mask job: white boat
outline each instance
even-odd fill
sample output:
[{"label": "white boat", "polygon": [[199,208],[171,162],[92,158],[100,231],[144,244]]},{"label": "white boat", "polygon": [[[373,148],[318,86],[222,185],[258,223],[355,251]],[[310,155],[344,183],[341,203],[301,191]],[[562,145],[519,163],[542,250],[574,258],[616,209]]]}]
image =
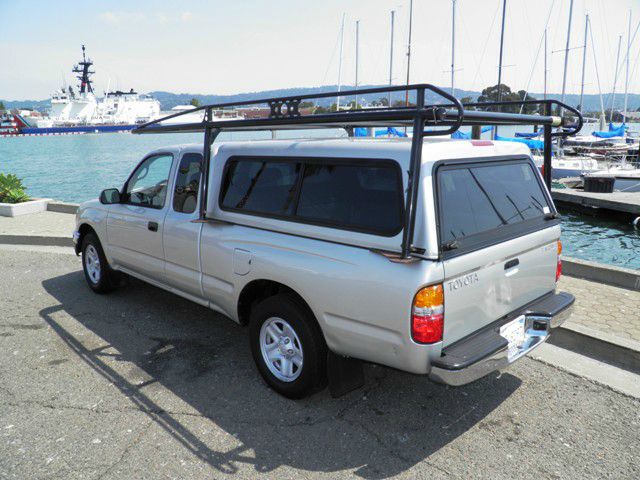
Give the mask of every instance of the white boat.
[{"label": "white boat", "polygon": [[[599,160],[595,158],[586,156],[565,156],[561,157],[552,157],[552,178],[556,180],[567,178],[577,178],[588,174],[609,173],[615,174],[619,173],[623,174],[635,170],[632,164],[621,162],[614,162],[606,160]],[[542,156],[538,155],[533,155],[534,162],[538,168],[542,168],[544,162]]]},{"label": "white boat", "polygon": [[618,169],[613,171],[602,171],[589,173],[585,175],[585,180],[589,178],[614,178],[613,190],[620,192],[640,192],[640,169]]},{"label": "white boat", "polygon": [[82,50],[82,61],[73,67],[72,72],[78,74],[79,85],[77,94],[71,86],[62,88],[53,93],[51,97],[51,110],[49,116],[38,120],[36,125],[40,128],[103,125],[133,125],[147,122],[160,117],[160,102],[148,96],[139,94],[132,89],[127,92],[120,91],[106,92],[105,97],[100,100],[96,98],[91,77],[95,72],[91,70],[93,63],[91,59],[86,56],[84,44]]},{"label": "white boat", "polygon": [[[162,116],[166,116],[189,111],[194,110],[193,112],[184,114],[174,118],[169,118],[160,122],[164,125],[187,123],[195,123],[202,122],[204,118],[204,110],[196,110],[197,107],[191,105],[177,105],[167,112],[162,112]],[[235,110],[213,110],[213,120],[235,120],[244,118],[242,114]]]},{"label": "white boat", "polygon": [[105,97],[98,105],[95,116],[90,123],[111,124],[138,124],[147,122],[160,117],[160,104],[158,100],[146,95],[140,95],[132,89],[128,92],[116,91],[107,93]]}]

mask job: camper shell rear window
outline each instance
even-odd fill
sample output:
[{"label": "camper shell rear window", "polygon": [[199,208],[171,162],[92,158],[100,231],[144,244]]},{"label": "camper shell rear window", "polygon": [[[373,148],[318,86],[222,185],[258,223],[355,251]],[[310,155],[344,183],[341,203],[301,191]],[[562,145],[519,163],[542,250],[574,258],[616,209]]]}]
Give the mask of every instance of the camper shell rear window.
[{"label": "camper shell rear window", "polygon": [[402,229],[402,223],[404,204],[401,171],[399,165],[394,160],[376,160],[296,157],[236,157],[230,157],[225,166],[219,200],[219,205],[222,210],[383,236],[396,236]]},{"label": "camper shell rear window", "polygon": [[555,211],[535,166],[527,156],[522,158],[494,161],[456,162],[437,166],[436,180],[438,196],[439,226],[440,243],[444,250],[458,251],[479,248],[536,230],[543,226],[548,226],[549,215]]}]

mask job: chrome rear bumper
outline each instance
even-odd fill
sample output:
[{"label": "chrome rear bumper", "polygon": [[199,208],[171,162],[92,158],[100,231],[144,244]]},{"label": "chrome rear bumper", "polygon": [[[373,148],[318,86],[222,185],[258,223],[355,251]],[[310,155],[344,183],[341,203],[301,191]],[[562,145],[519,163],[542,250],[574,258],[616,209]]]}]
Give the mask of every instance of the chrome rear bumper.
[{"label": "chrome rear bumper", "polygon": [[[547,294],[525,308],[512,313],[503,319],[444,349],[441,357],[433,361],[429,375],[430,379],[439,383],[455,386],[463,385],[479,379],[496,370],[503,369],[547,340],[552,329],[559,327],[571,314],[575,298],[566,292]],[[510,347],[508,341],[500,335],[500,327],[524,315],[524,336],[521,342]]]}]

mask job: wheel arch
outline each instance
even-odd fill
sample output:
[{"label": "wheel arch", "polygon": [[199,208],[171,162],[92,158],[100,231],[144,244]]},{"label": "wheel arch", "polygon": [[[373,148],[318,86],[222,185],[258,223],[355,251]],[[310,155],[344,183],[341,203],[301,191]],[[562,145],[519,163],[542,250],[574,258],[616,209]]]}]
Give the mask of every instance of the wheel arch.
[{"label": "wheel arch", "polygon": [[86,223],[82,223],[78,228],[79,237],[75,246],[75,250],[76,254],[80,254],[82,247],[82,243],[87,234],[92,233],[99,239],[98,235],[96,231],[90,224]]},{"label": "wheel arch", "polygon": [[241,325],[247,325],[252,307],[261,301],[273,296],[280,294],[286,294],[291,296],[305,308],[315,321],[321,332],[323,331],[314,312],[306,300],[295,290],[287,285],[273,280],[265,279],[257,279],[251,281],[244,286],[238,298],[237,307],[238,320]]}]

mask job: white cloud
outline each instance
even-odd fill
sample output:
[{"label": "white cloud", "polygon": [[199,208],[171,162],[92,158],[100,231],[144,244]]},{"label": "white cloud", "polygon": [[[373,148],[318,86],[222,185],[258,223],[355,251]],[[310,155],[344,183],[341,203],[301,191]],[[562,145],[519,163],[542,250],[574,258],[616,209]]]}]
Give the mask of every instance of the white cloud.
[{"label": "white cloud", "polygon": [[106,23],[113,24],[115,24],[119,22],[119,18],[118,17],[114,12],[111,12],[107,11],[109,12],[104,12],[99,14],[99,18]]},{"label": "white cloud", "polygon": [[[148,17],[145,13],[132,11],[108,11],[98,14],[99,18],[105,23],[113,25],[129,23],[137,23],[147,21]],[[157,20],[162,23],[166,22],[166,16],[163,14],[158,14]],[[164,22],[163,21],[161,17],[164,17]]]},{"label": "white cloud", "polygon": [[162,12],[159,12],[155,14],[155,18],[158,23],[162,25],[166,24],[168,21],[169,20],[166,14]]},{"label": "white cloud", "polygon": [[187,11],[188,12],[183,12],[181,16],[181,20],[184,22],[189,22],[192,18],[193,16],[191,12]]}]

